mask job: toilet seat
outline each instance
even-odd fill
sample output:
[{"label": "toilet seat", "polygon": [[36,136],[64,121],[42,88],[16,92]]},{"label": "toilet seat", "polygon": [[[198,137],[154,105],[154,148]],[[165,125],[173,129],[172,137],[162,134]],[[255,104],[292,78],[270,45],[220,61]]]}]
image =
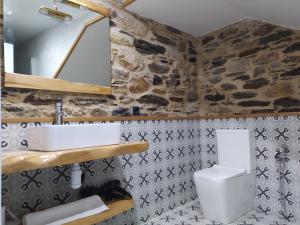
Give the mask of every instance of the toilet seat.
[{"label": "toilet seat", "polygon": [[194,174],[198,179],[215,180],[225,180],[234,178],[239,177],[245,174],[246,172],[246,170],[245,169],[233,168],[216,165],[212,166],[214,167],[204,169],[199,171]]}]

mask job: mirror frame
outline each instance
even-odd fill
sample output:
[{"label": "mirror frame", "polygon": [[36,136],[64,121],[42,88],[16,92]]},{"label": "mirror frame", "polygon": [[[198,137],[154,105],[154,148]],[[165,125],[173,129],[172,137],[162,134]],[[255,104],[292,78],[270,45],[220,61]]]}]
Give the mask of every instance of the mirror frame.
[{"label": "mirror frame", "polygon": [[[91,20],[84,25],[59,67],[56,71],[52,78],[47,78],[38,76],[21,74],[15,73],[9,73],[4,71],[4,87],[9,88],[16,88],[31,89],[44,90],[64,92],[79,93],[95,94],[112,95],[112,89],[111,87],[92,84],[86,83],[73,82],[60,79],[56,79],[62,69],[76,47],[87,28],[91,25],[110,15],[110,9],[100,4],[96,4],[96,3],[90,0],[68,0],[68,1],[85,7],[94,12],[101,14],[97,17]],[[125,0],[121,7],[124,8],[136,0]],[[3,11],[3,5],[2,8]]]}]

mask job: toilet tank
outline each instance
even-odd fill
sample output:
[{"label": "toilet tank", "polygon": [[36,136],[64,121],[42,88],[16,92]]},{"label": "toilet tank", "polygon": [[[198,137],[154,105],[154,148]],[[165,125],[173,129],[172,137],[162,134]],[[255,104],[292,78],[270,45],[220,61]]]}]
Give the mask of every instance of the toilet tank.
[{"label": "toilet tank", "polygon": [[228,167],[244,169],[249,171],[255,169],[256,164],[255,160],[254,137],[253,131],[245,130],[216,130],[217,137],[217,141],[218,157],[219,165]]}]

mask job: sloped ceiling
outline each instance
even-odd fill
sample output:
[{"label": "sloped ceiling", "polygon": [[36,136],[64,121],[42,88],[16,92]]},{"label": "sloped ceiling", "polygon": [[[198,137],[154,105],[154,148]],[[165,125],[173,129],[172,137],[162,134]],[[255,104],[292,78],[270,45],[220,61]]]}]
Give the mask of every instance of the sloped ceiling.
[{"label": "sloped ceiling", "polygon": [[223,27],[245,18],[248,18],[267,21],[268,22],[293,28],[300,29],[300,0],[137,0],[127,8],[131,11],[137,13],[142,16],[149,18],[176,28],[196,36],[201,36],[219,28]]}]

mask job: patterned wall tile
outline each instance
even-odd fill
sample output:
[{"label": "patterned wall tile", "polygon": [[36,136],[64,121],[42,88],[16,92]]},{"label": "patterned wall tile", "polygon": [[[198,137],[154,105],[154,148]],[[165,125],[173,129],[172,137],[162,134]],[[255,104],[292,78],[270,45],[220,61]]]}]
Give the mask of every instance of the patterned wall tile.
[{"label": "patterned wall tile", "polygon": [[[193,120],[189,121],[179,120],[181,121],[122,121],[121,138],[122,142],[147,140],[150,144],[149,150],[143,153],[126,155],[89,162],[82,163],[82,167],[86,174],[85,183],[99,185],[110,179],[120,179],[122,186],[132,193],[136,204],[135,210],[124,215],[112,219],[113,224],[121,224],[125,221],[143,223],[191,200],[195,199],[194,183],[192,179],[193,173],[200,168],[199,161],[201,161],[201,153],[197,148],[201,140],[196,137],[199,123]],[[9,175],[10,176],[3,175],[4,186],[2,191],[6,206],[19,215],[75,200],[78,198],[78,191],[70,189],[70,164],[66,166],[37,170]],[[2,124],[2,130],[6,132],[1,139],[8,143],[6,150],[19,149],[27,149],[27,145],[22,147],[20,143],[23,141],[27,142],[26,132],[26,128],[36,124]],[[14,137],[18,137],[16,142]]]},{"label": "patterned wall tile", "polygon": [[[135,208],[121,215],[108,220],[103,224],[143,224],[177,207],[182,206],[196,198],[193,177],[194,172],[203,168],[210,167],[218,162],[217,155],[216,129],[249,129],[254,131],[256,158],[256,187],[255,210],[268,216],[284,217],[291,221],[298,221],[300,217],[300,192],[299,188],[300,176],[298,172],[300,168],[300,117],[261,117],[250,119],[237,118],[233,119],[207,120],[121,121],[121,142],[148,140],[150,144],[149,150],[143,153],[126,155],[94,161],[82,163],[82,167],[86,174],[85,184],[92,184],[99,185],[111,179],[119,179],[124,187],[132,194],[136,204]],[[68,202],[73,201],[79,198],[78,191],[70,189],[70,165],[66,166],[37,170],[2,176],[3,187],[2,194],[6,206],[19,215]],[[22,123],[24,124],[2,124],[2,145],[5,150],[20,149],[27,149],[26,128],[43,124]],[[276,153],[282,150],[283,146],[287,147],[289,151],[284,173],[280,174],[279,163],[275,158]],[[287,205],[287,214],[283,214],[280,202],[279,181],[281,175],[285,181],[286,193],[284,197]]]}]

